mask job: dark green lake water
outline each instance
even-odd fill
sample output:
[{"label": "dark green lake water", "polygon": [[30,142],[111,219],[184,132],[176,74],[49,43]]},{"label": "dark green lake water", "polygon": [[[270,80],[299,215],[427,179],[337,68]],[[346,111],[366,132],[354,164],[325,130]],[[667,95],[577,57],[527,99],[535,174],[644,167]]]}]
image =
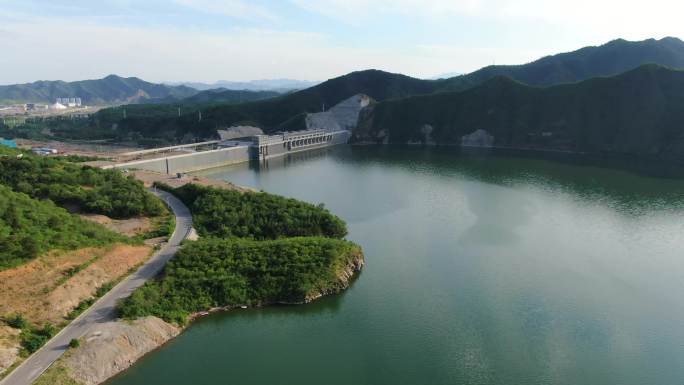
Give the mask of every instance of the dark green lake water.
[{"label": "dark green lake water", "polygon": [[342,147],[269,162],[268,167],[241,166],[212,170],[205,175],[316,203],[321,203],[348,222],[350,239],[364,246],[367,266],[348,292],[304,306],[235,311],[207,317],[192,325],[185,333],[113,380],[110,385],[193,384],[327,385],[472,384],[564,384],[572,385],[683,384],[684,375],[684,181],[643,177],[615,170],[517,158],[457,156],[445,150],[362,147]]}]

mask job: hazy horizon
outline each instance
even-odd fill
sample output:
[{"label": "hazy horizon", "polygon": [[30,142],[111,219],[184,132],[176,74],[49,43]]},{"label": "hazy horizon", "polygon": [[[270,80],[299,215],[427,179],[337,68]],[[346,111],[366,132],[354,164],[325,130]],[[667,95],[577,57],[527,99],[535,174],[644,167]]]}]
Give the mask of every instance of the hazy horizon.
[{"label": "hazy horizon", "polygon": [[457,1],[379,0],[373,3],[357,0],[289,0],[280,2],[264,0],[185,0],[136,2],[129,0],[106,0],[96,3],[75,0],[63,1],[30,0],[19,2],[0,0],[0,41],[6,52],[22,52],[22,55],[4,55],[0,60],[0,84],[28,83],[38,80],[60,80],[69,81],[101,78],[112,73],[125,77],[134,76],[152,82],[193,82],[212,83],[222,80],[241,82],[259,79],[287,79],[322,81],[354,71],[374,68],[421,78],[430,78],[445,73],[467,73],[491,64],[523,64],[545,56],[603,44],[617,38],[632,40],[684,36],[684,27],[676,18],[684,6],[655,0],[646,8],[613,0],[599,3],[582,0],[546,2],[538,0],[469,0]]}]

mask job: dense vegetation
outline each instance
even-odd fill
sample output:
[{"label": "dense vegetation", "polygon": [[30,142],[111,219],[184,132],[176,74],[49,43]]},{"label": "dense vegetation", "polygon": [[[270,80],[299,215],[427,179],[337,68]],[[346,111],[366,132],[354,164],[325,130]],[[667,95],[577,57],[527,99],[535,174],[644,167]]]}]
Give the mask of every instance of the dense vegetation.
[{"label": "dense vegetation", "polygon": [[54,103],[56,98],[71,97],[81,97],[83,104],[107,104],[125,102],[134,102],[153,99],[170,98],[180,99],[194,95],[198,92],[190,87],[180,86],[172,86],[150,83],[134,77],[130,78],[124,78],[114,75],[110,75],[102,79],[88,80],[71,82],[57,81],[39,81],[32,83],[0,86],[0,101],[9,102],[23,102]]},{"label": "dense vegetation", "polygon": [[[406,143],[410,141],[460,144],[463,136],[481,129],[493,136],[495,146],[560,150],[601,154],[605,153],[637,155],[672,160],[684,160],[684,71],[678,71],[655,65],[647,65],[615,77],[590,79],[579,83],[542,88],[532,87],[504,78],[495,78],[478,87],[462,92],[443,93],[382,102],[365,111],[354,140],[379,141],[389,136],[389,143]],[[432,126],[431,132],[427,136],[426,125]]]},{"label": "dense vegetation", "polygon": [[[16,266],[52,249],[70,250],[84,247],[101,246],[126,239],[97,224],[83,220],[67,211],[63,208],[77,208],[86,213],[97,213],[116,218],[126,218],[143,215],[156,216],[167,212],[162,203],[144,189],[143,184],[114,170],[103,170],[80,165],[60,158],[43,157],[0,146],[0,270]],[[152,235],[166,235],[173,222],[168,216],[160,217]]]},{"label": "dense vegetation", "polygon": [[187,244],[167,266],[164,279],[148,283],[119,305],[120,312],[124,317],[133,318],[149,315],[156,315],[168,321],[184,323],[188,314],[216,307],[232,307],[242,305],[259,305],[282,302],[289,303],[305,302],[312,295],[336,292],[345,288],[347,283],[339,278],[339,272],[357,260],[361,253],[360,248],[349,242],[337,239],[310,237],[282,239],[272,241],[226,240],[209,238]]},{"label": "dense vegetation", "polygon": [[216,307],[232,307],[240,305],[260,305],[272,303],[298,303],[307,301],[316,296],[340,291],[348,285],[349,269],[358,270],[364,262],[360,247],[341,239],[346,233],[345,223],[322,207],[265,193],[244,193],[194,185],[188,185],[175,189],[163,185],[159,186],[172,192],[188,205],[193,215],[193,223],[203,237],[198,241],[186,243],[172,261],[166,266],[163,278],[148,283],[118,305],[121,315],[127,318],[155,315],[169,321],[184,323],[188,314]]},{"label": "dense vegetation", "polygon": [[100,246],[124,239],[99,225],[81,219],[56,206],[52,202],[44,200],[35,200],[24,194],[15,192],[5,186],[0,185],[0,270],[16,266],[52,249],[73,249],[92,246]]},{"label": "dense vegetation", "polygon": [[265,193],[248,193],[204,187],[192,184],[188,184],[173,191],[190,209],[193,214],[193,224],[201,235],[210,235],[225,238],[250,238],[258,240],[303,236],[321,236],[333,238],[343,238],[347,232],[344,222],[320,206],[315,206],[305,202]]},{"label": "dense vegetation", "polygon": [[0,184],[8,186],[15,191],[27,194],[32,198],[49,199],[59,205],[75,205],[87,212],[103,214],[116,218],[125,218],[141,215],[159,215],[163,210],[162,204],[144,189],[141,182],[113,170],[104,170],[80,165],[56,158],[27,155],[20,158],[13,156],[0,156]]}]

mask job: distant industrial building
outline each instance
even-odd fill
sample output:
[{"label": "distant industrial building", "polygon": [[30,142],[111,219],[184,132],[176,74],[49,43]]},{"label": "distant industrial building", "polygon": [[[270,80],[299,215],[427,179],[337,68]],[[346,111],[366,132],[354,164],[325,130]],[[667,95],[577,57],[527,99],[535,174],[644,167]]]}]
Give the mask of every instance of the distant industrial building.
[{"label": "distant industrial building", "polygon": [[78,107],[82,106],[82,103],[81,98],[56,98],[56,103],[54,104],[59,104],[63,105],[67,107]]}]

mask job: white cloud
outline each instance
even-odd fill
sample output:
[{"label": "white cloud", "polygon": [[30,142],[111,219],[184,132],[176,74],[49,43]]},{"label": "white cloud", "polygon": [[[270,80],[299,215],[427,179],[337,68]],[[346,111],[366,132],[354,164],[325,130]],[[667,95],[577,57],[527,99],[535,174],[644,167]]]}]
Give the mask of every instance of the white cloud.
[{"label": "white cloud", "polygon": [[[15,23],[2,26],[14,36],[3,44],[7,52],[21,52],[21,55],[7,55],[0,62],[0,84],[34,81],[38,79],[53,80],[76,80],[101,77],[111,73],[127,76],[136,76],[152,81],[192,80],[201,81],[214,81],[220,79],[243,80],[266,78],[293,78],[323,80],[357,70],[373,68],[422,76],[449,69],[444,55],[436,56],[424,49],[415,54],[381,49],[340,47],[331,42],[329,37],[314,33],[251,29],[236,29],[224,34],[193,31],[106,26],[91,24],[41,20],[40,23]],[[79,43],[70,51],[65,51],[64,36],[71,36]],[[452,63],[459,58],[452,57]]]},{"label": "white cloud", "polygon": [[[309,32],[269,30],[249,28],[212,30],[172,27],[167,24],[145,27],[111,23],[106,20],[91,18],[44,17],[6,12],[0,13],[0,40],[4,51],[16,54],[0,56],[0,83],[54,79],[72,80],[99,77],[111,73],[137,76],[154,81],[188,80],[211,81],[222,79],[241,80],[282,77],[322,80],[356,70],[374,68],[423,77],[446,72],[468,72],[489,64],[514,64],[528,62],[544,55],[576,49],[589,44],[600,44],[618,37],[635,40],[651,37],[684,36],[684,25],[677,20],[684,5],[663,0],[653,0],[644,8],[614,0],[593,1],[487,0],[446,1],[412,0],[288,0],[311,11],[361,23],[381,17],[405,25],[405,31],[390,38],[398,44],[384,45],[390,37],[380,35],[377,42],[371,33],[362,47],[351,45],[346,32],[330,28],[331,35]],[[269,20],[276,17],[270,9],[242,0],[175,0],[191,10],[252,20]],[[437,25],[439,36],[423,35],[409,43],[401,43],[407,36],[420,33],[422,28]],[[480,29],[466,30],[453,25],[453,16],[464,16],[471,28],[482,24]],[[121,8],[129,5],[129,0],[118,0]],[[65,36],[72,36],[76,44],[65,42]],[[496,35],[489,30],[493,26],[497,27]]]},{"label": "white cloud", "polygon": [[249,2],[244,0],[174,0],[177,4],[188,7],[201,12],[213,14],[218,14],[248,20],[264,19],[269,20],[276,20],[277,16],[266,8]]},{"label": "white cloud", "polygon": [[373,1],[363,0],[289,0],[294,4],[306,10],[349,22],[358,22],[368,19],[375,15],[389,14],[410,15],[417,17],[436,19],[447,18],[455,14],[467,14],[475,12],[481,7],[483,0],[377,0]]},{"label": "white cloud", "polygon": [[[651,0],[647,2],[627,0],[374,0],[289,0],[294,4],[309,11],[348,22],[360,23],[369,21],[376,17],[390,17],[400,15],[415,18],[430,18],[432,22],[452,23],[452,16],[463,16],[478,20],[487,20],[499,23],[517,24],[521,30],[545,26],[563,29],[566,34],[584,37],[593,36],[594,40],[601,41],[619,37],[634,39],[669,35],[680,36],[684,35],[684,26],[681,22],[681,16],[684,12],[684,2],[671,0]],[[529,23],[543,23],[538,25]]]}]

